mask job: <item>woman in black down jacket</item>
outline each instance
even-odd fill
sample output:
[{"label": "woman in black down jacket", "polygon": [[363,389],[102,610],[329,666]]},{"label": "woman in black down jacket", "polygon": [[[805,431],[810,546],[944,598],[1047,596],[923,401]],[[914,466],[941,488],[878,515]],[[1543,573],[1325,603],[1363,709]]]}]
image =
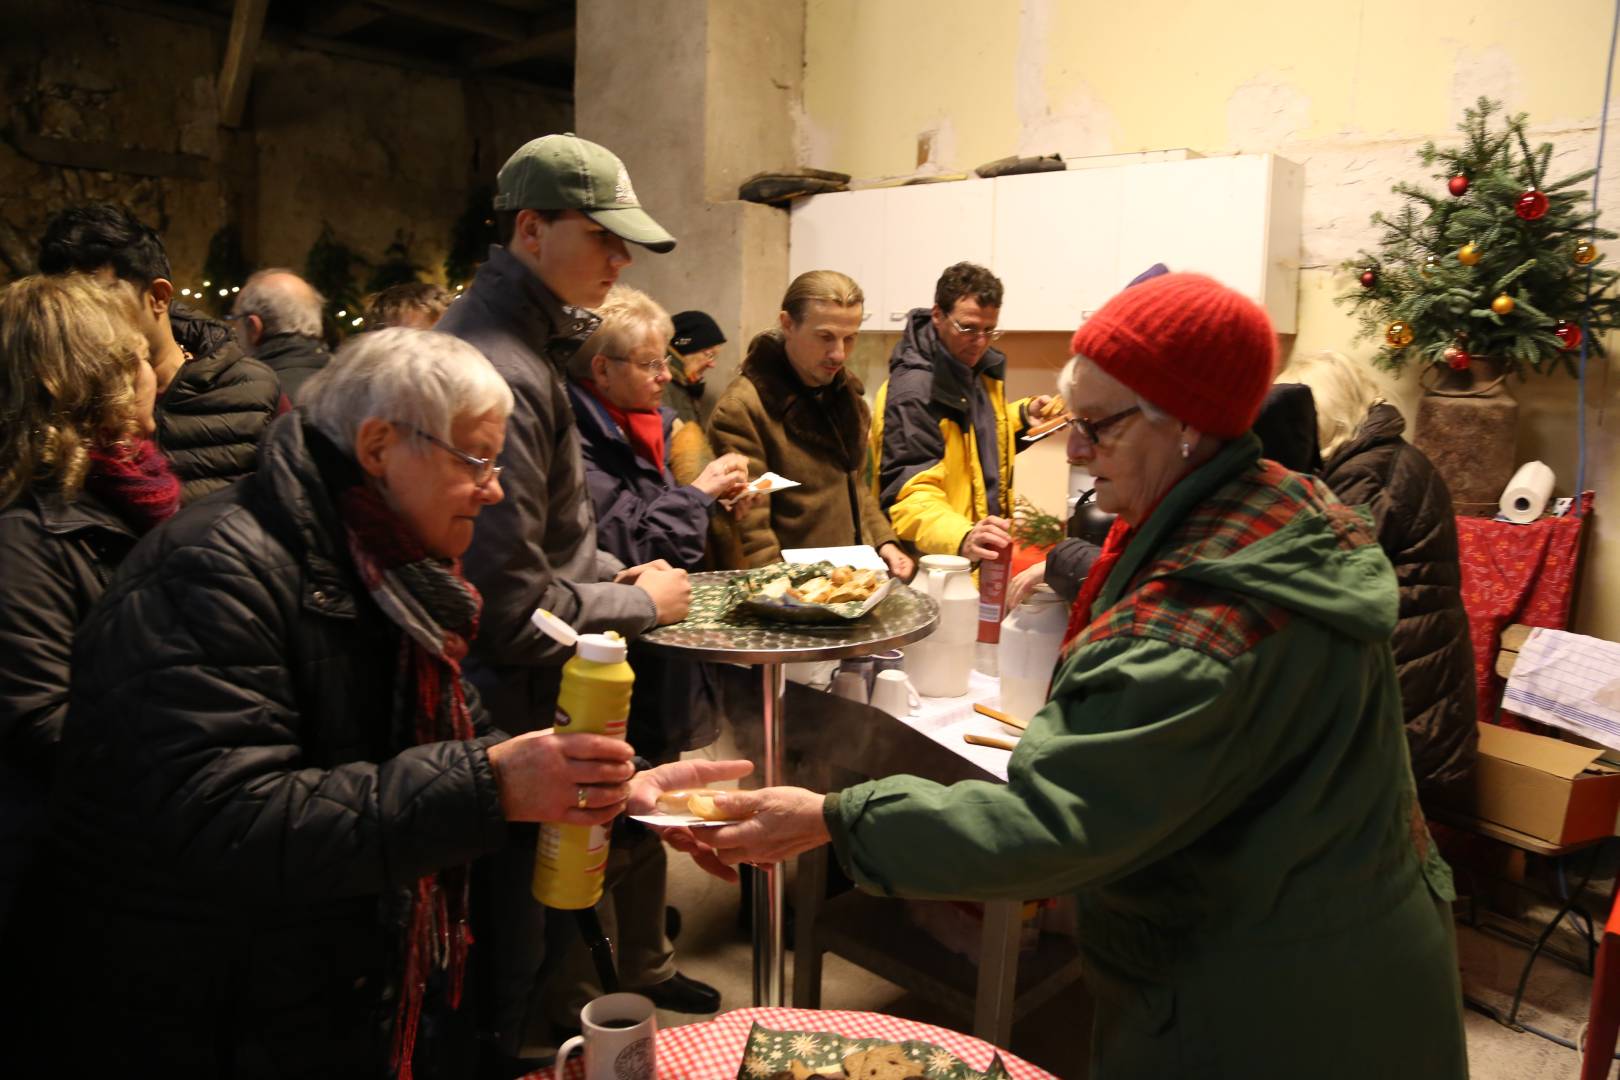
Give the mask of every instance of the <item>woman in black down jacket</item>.
[{"label": "woman in black down jacket", "polygon": [[679,764],[634,777],[627,744],[593,735],[505,734],[491,729],[459,672],[481,603],[458,569],[480,509],[502,498],[496,466],[513,397],[505,383],[477,350],[449,336],[397,328],[355,338],[306,388],[306,406],[272,425],[254,477],[180,515],[135,551],[80,633],[71,710],[64,735],[53,824],[63,853],[64,979],[57,991],[121,1064],[163,1064],[165,1076],[472,1076],[474,960],[499,940],[472,942],[471,864],[509,841],[508,820],[602,824],[630,804],[650,807],[661,779],[684,785],[747,771],[746,763]]},{"label": "woman in black down jacket", "polygon": [[1310,386],[1315,400],[1323,478],[1345,504],[1370,506],[1381,544],[1395,568],[1399,587],[1399,619],[1392,642],[1400,683],[1413,773],[1424,805],[1468,787],[1477,753],[1476,696],[1468,621],[1461,599],[1461,575],[1454,512],[1447,487],[1426,456],[1403,438],[1405,422],[1369,368],[1331,351],[1293,361],[1278,381]]},{"label": "woman in black down jacket", "polygon": [[132,287],[76,275],[23,278],[0,293],[0,411],[6,419],[0,434],[0,937],[18,947],[24,943],[10,917],[44,832],[47,795],[67,707],[73,634],[136,539],[178,508],[179,484],[152,441],[155,381]]}]

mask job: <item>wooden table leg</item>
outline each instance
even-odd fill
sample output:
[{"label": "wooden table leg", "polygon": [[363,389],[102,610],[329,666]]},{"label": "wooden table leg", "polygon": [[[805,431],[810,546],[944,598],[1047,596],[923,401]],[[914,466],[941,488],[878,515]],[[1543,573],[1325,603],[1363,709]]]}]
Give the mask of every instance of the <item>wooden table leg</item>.
[{"label": "wooden table leg", "polygon": [[972,1035],[996,1046],[1009,1046],[1011,1041],[1021,922],[1022,903],[1018,901],[991,901],[984,904],[984,917]]},{"label": "wooden table leg", "polygon": [[792,1002],[795,1007],[815,1009],[821,1007],[822,953],[816,938],[816,926],[824,900],[828,865],[828,848],[824,846],[802,853],[798,858],[795,891],[796,932]]}]

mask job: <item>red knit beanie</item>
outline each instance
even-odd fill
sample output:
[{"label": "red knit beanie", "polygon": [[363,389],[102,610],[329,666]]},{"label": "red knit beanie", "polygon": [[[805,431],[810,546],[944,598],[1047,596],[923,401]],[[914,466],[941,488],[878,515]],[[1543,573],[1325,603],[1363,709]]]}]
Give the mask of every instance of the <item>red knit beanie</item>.
[{"label": "red knit beanie", "polygon": [[1272,382],[1276,357],[1276,338],[1268,316],[1256,302],[1202,274],[1168,273],[1133,286],[1114,296],[1074,333],[1071,352],[1085,357],[1123,384],[1183,423],[1219,438],[1233,438],[1250,429]]}]

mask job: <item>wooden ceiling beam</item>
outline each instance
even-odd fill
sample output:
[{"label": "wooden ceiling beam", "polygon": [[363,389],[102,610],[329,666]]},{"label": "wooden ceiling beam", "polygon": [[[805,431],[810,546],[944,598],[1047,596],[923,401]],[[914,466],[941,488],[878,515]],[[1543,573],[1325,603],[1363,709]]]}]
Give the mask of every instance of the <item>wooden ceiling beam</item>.
[{"label": "wooden ceiling beam", "polygon": [[544,58],[567,61],[566,66],[571,68],[575,43],[575,33],[573,25],[564,28],[554,29],[506,44],[469,52],[466,63],[474,71],[497,69],[521,62]]},{"label": "wooden ceiling beam", "polygon": [[236,0],[227,39],[224,59],[218,80],[219,116],[221,125],[231,128],[241,127],[243,119],[259,42],[262,34],[269,0]]},{"label": "wooden ceiling beam", "polygon": [[383,12],[374,5],[363,0],[351,0],[351,2],[339,4],[331,8],[313,13],[306,19],[304,28],[308,33],[324,37],[341,37],[372,24],[383,17]]}]

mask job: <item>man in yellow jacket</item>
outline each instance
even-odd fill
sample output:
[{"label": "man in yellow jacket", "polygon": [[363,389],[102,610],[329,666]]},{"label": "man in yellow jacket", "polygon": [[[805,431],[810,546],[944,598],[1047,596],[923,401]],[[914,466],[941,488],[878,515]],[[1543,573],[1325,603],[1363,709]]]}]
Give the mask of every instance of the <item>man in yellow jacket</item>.
[{"label": "man in yellow jacket", "polygon": [[936,284],[934,307],[910,311],[904,333],[890,357],[889,379],[878,391],[870,448],[877,465],[873,485],[898,537],[925,554],[962,554],[975,561],[995,557],[1011,543],[1013,460],[1018,438],[1050,400],[1045,396],[1008,403],[1004,387],[1006,356],[990,344],[1002,334],[997,328],[1004,286],[988,269],[964,261],[946,269]]}]

